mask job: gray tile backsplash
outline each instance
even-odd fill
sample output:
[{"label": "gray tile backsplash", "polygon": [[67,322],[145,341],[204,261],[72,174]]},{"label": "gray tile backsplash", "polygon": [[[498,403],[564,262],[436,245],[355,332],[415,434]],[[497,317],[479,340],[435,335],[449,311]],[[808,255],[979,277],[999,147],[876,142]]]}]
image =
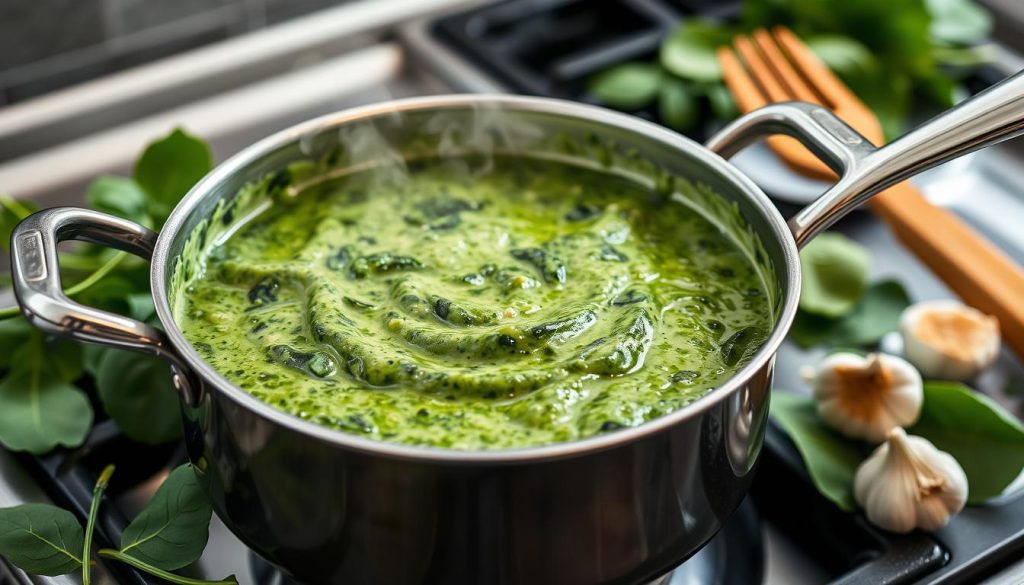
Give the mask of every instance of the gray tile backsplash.
[{"label": "gray tile backsplash", "polygon": [[0,106],[34,97],[64,87],[233,36],[238,35],[340,3],[347,0],[0,0]]}]

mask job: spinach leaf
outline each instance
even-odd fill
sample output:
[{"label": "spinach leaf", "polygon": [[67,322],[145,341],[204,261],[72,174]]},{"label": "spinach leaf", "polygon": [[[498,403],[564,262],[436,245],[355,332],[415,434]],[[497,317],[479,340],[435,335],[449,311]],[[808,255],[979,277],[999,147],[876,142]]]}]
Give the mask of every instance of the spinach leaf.
[{"label": "spinach leaf", "polygon": [[789,339],[805,348],[825,343],[831,346],[864,346],[877,344],[885,334],[898,329],[899,319],[904,309],[910,305],[909,295],[901,284],[895,281],[883,281],[871,285],[860,300],[848,314],[838,319],[831,319],[799,311],[789,334]]},{"label": "spinach leaf", "polygon": [[803,39],[806,44],[827,67],[836,73],[851,74],[863,71],[873,71],[879,64],[872,53],[864,45],[852,38],[843,35],[827,34],[810,36]]},{"label": "spinach leaf", "polygon": [[731,33],[715,24],[696,20],[690,20],[681,24],[661,45],[660,54],[661,65],[669,72],[684,79],[706,82],[716,82],[722,78],[722,72],[716,57],[716,47],[730,43]]},{"label": "spinach leaf", "polygon": [[27,344],[17,351],[11,361],[11,369],[0,383],[0,443],[9,449],[39,454],[47,452],[59,445],[73,447],[81,444],[92,426],[93,412],[88,399],[84,393],[64,379],[75,366],[56,368],[48,361],[41,334],[34,333]]},{"label": "spinach leaf", "polygon": [[107,413],[128,437],[145,444],[159,444],[175,440],[181,436],[180,411],[177,394],[171,381],[171,374],[167,365],[158,358],[121,350],[107,349],[102,352],[96,367],[96,385],[100,399]]},{"label": "spinach leaf", "polygon": [[137,162],[134,171],[134,180],[147,196],[147,211],[154,218],[156,226],[161,226],[177,202],[212,168],[212,157],[208,145],[203,141],[177,129],[167,137],[149,145]]},{"label": "spinach leaf", "polygon": [[850,312],[863,294],[867,286],[870,256],[864,247],[838,233],[830,232],[818,236],[801,251],[800,258],[803,275],[799,307],[807,313],[833,318],[840,317]]},{"label": "spinach leaf", "polygon": [[94,209],[132,220],[152,228],[152,221],[147,212],[147,199],[146,194],[135,180],[122,177],[105,175],[99,177],[91,182],[86,193],[86,200]]},{"label": "spinach leaf", "polygon": [[986,396],[958,383],[938,381],[927,381],[924,386],[924,401],[920,419],[906,432],[927,438],[940,449],[953,455],[964,469],[969,482],[969,502],[976,503],[998,496],[1024,470],[1024,426],[1012,415]]},{"label": "spinach leaf", "polygon": [[662,86],[659,95],[659,112],[663,121],[671,127],[678,129],[683,129],[691,127],[699,115],[699,106],[695,97],[683,81],[676,79],[667,79]]},{"label": "spinach leaf", "polygon": [[614,67],[600,73],[593,78],[589,85],[589,91],[605,104],[617,108],[625,110],[633,110],[645,107],[654,100],[663,79],[663,73],[657,65],[642,63],[628,62]]},{"label": "spinach leaf", "polygon": [[198,559],[206,546],[212,510],[208,501],[201,489],[192,466],[187,464],[174,469],[157,491],[147,506],[129,525],[122,534],[120,552],[160,569],[173,570],[187,566]]},{"label": "spinach leaf", "polygon": [[932,38],[945,43],[967,45],[983,41],[990,33],[993,25],[991,15],[983,9],[970,0],[925,0],[925,4],[932,18],[929,29]]},{"label": "spinach leaf", "polygon": [[870,451],[865,444],[847,439],[827,428],[821,421],[812,398],[784,391],[773,391],[771,399],[771,414],[787,433],[799,451],[812,481],[820,493],[844,510],[853,511],[856,507],[853,491],[853,479],[857,468]]},{"label": "spinach leaf", "polygon": [[73,514],[63,509],[47,504],[31,503],[8,508],[0,508],[0,555],[24,571],[36,575],[54,576],[70,573],[82,566],[81,555],[84,545],[83,529]]}]

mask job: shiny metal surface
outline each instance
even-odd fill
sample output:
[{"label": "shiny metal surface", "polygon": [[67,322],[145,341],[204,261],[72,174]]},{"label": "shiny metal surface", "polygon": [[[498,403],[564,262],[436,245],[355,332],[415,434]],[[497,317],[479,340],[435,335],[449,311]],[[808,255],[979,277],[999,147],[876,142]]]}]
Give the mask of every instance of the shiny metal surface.
[{"label": "shiny metal surface", "polygon": [[[723,524],[747,491],[761,446],[775,354],[793,318],[799,294],[799,266],[796,243],[786,223],[760,190],[726,161],[693,142],[654,124],[599,108],[555,100],[506,96],[444,96],[400,101],[329,115],[289,129],[255,144],[218,167],[193,188],[172,214],[154,247],[151,280],[158,316],[184,370],[195,374],[195,390],[183,403],[187,447],[220,518],[247,544],[295,576],[310,583],[642,583],[665,573],[702,546]],[[186,342],[174,320],[168,297],[169,278],[187,237],[221,199],[234,197],[241,186],[296,161],[317,157],[339,141],[339,131],[356,123],[395,129],[388,143],[422,137],[428,120],[442,113],[449,124],[476,124],[483,112],[498,112],[506,127],[552,136],[595,134],[671,173],[704,183],[736,207],[762,242],[781,289],[777,325],[764,346],[736,376],[691,405],[647,424],[579,441],[527,449],[469,452],[381,443],[320,427],[270,408],[213,371]],[[840,169],[854,169],[864,158],[861,145],[832,120],[803,105],[788,104],[741,120],[710,143],[727,155],[758,136],[779,130],[803,138]],[[87,341],[128,347],[132,328],[122,323],[105,328],[114,336],[83,335],[63,324],[110,324],[108,314],[79,316],[80,308],[66,304],[58,284],[37,276],[32,243],[20,250],[15,247],[15,283],[29,318],[44,308],[42,323],[56,332]],[[139,229],[66,209],[18,226],[14,242],[46,237],[44,271],[56,267],[55,240],[84,234],[92,240],[140,252],[121,238]],[[134,349],[150,352],[167,344],[143,330]],[[543,154],[541,144],[528,144],[531,157]],[[112,227],[119,236],[94,233]]]},{"label": "shiny metal surface", "polygon": [[823,108],[797,103],[776,104],[751,113],[728,126],[708,144],[714,150],[731,154],[757,138],[780,131],[800,139],[840,174],[840,180],[820,198],[795,215],[789,222],[797,242],[801,245],[874,195],[923,171],[973,151],[996,144],[1024,133],[1024,71],[1018,73],[925,123],[906,135],[878,149]]}]

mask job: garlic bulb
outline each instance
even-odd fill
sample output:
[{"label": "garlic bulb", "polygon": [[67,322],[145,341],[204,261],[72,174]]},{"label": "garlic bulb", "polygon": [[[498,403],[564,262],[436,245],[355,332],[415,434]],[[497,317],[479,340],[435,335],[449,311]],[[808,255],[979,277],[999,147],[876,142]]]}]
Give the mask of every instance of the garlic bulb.
[{"label": "garlic bulb", "polygon": [[923,399],[923,388],[921,376],[913,366],[901,358],[885,354],[871,354],[865,357],[850,353],[835,353],[822,359],[813,375],[813,384],[818,412],[824,422],[848,437],[878,443],[884,440],[891,428],[912,425],[919,416]]},{"label": "garlic bulb", "polygon": [[900,329],[904,342],[904,354],[926,377],[958,380],[969,379],[991,364],[997,357],[1000,346],[1000,333],[997,319],[956,301],[943,301],[919,302],[906,309],[901,317]]},{"label": "garlic bulb", "polygon": [[968,492],[967,478],[962,468],[952,456],[938,449],[926,439],[907,435],[902,428],[896,427],[889,433],[886,443],[882,444],[857,469],[854,481],[854,497],[873,524],[892,532],[906,533],[916,528],[933,531],[945,525],[951,516],[964,508]]}]

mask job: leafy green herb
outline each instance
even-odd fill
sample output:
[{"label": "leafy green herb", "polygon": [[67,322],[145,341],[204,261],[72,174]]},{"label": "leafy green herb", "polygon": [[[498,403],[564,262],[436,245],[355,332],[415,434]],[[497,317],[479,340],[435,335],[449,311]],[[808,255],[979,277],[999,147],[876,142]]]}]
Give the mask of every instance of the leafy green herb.
[{"label": "leafy green herb", "polygon": [[146,194],[146,208],[160,226],[176,204],[212,167],[212,158],[209,147],[203,142],[177,129],[167,137],[149,146],[136,164],[134,171],[134,181]]},{"label": "leafy green herb", "polygon": [[205,547],[208,539],[208,527],[212,512],[210,505],[198,482],[196,475],[191,465],[183,465],[171,472],[147,506],[124,530],[121,540],[121,552],[154,567],[166,570],[174,570],[188,565],[198,559]]},{"label": "leafy green herb", "polygon": [[92,425],[93,413],[85,393],[65,379],[75,364],[57,368],[53,366],[41,333],[33,331],[29,335],[24,345],[13,354],[8,373],[0,382],[0,443],[9,449],[43,454],[58,445],[78,446],[86,437]]},{"label": "leafy green herb", "polygon": [[852,512],[856,507],[852,489],[855,470],[870,451],[864,444],[846,439],[827,428],[818,417],[813,399],[790,392],[774,391],[771,400],[771,414],[787,433],[800,452],[812,481],[820,493],[844,510]]},{"label": "leafy green herb", "polygon": [[722,72],[717,60],[715,52],[717,47],[728,43],[731,35],[715,24],[697,20],[684,21],[662,44],[659,55],[662,66],[668,71],[680,78],[704,82],[716,82],[722,78]]},{"label": "leafy green herb", "polygon": [[998,496],[1024,470],[1024,427],[1017,419],[988,397],[961,384],[941,381],[925,382],[923,408],[918,423],[907,429],[908,433],[922,436],[930,440],[940,449],[953,455],[964,469],[969,480],[969,502],[976,503]]},{"label": "leafy green herb", "polygon": [[[957,383],[929,381],[924,383],[924,401],[919,421],[906,432],[927,439],[957,459],[967,475],[969,486],[969,503],[979,503],[1001,494],[1024,469],[1024,426],[992,400]],[[853,477],[857,468],[873,447],[863,442],[846,439],[825,426],[817,415],[813,398],[776,390],[772,396],[771,413],[797,446],[813,482],[822,494],[844,510],[854,510]]]},{"label": "leafy green herb", "polygon": [[699,105],[694,96],[683,81],[675,79],[668,79],[661,87],[658,101],[661,117],[667,125],[680,130],[691,126],[699,113]]},{"label": "leafy green herb", "polygon": [[970,0],[924,0],[932,19],[929,29],[932,38],[950,44],[961,44],[966,45],[977,42],[987,36],[992,28],[992,19],[989,13],[975,4]]},{"label": "leafy green herb", "polygon": [[148,444],[157,444],[169,442],[182,436],[178,399],[167,364],[158,358],[120,350],[108,349],[102,352],[96,367],[96,387],[105,410],[127,436],[137,441]]},{"label": "leafy green herb", "polygon": [[839,35],[826,34],[813,36],[803,39],[805,43],[828,68],[837,73],[853,74],[873,71],[878,67],[878,63],[873,54],[864,45],[852,38]]},{"label": "leafy green herb", "polygon": [[115,176],[101,176],[94,180],[87,189],[86,200],[94,209],[135,221],[144,225],[152,227],[153,220],[149,215],[147,209],[147,195],[140,185],[131,179]]},{"label": "leafy green herb", "polygon": [[803,278],[799,305],[802,310],[810,314],[833,318],[840,317],[850,312],[862,296],[867,286],[870,256],[864,247],[837,233],[829,232],[818,236],[801,251],[800,256]]},{"label": "leafy green herb", "polygon": [[634,110],[644,107],[653,101],[656,96],[664,74],[659,67],[651,64],[630,62],[622,64],[605,71],[593,78],[589,85],[589,90],[604,103],[612,107],[627,110]]},{"label": "leafy green herb", "polygon": [[868,346],[877,344],[885,334],[897,330],[902,311],[910,305],[910,298],[903,286],[895,281],[883,281],[872,284],[851,311],[839,319],[831,319],[799,311],[789,333],[789,339],[806,348],[821,344],[827,344],[831,346]]},{"label": "leafy green herb", "polygon": [[6,508],[0,508],[0,555],[26,572],[37,575],[54,576],[70,573],[82,566],[81,556],[84,545],[84,534],[81,526],[73,514],[63,509],[47,504],[32,503]]}]

